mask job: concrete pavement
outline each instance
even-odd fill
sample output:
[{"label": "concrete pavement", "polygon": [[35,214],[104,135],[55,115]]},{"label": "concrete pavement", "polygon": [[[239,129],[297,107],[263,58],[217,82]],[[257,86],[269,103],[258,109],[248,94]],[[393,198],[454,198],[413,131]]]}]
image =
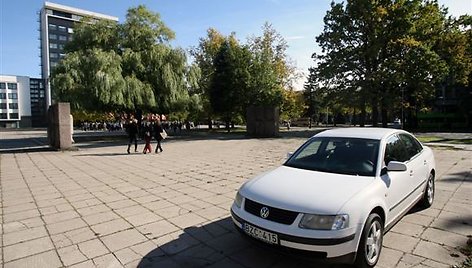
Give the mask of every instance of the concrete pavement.
[{"label": "concrete pavement", "polygon": [[[33,149],[23,153],[4,153],[0,155],[1,217],[1,261],[3,267],[346,267],[305,261],[260,248],[240,237],[235,230],[229,217],[229,208],[239,186],[250,177],[282,164],[287,152],[294,151],[306,138],[291,137],[272,139],[223,139],[211,137],[197,140],[186,139],[165,141],[163,154],[126,154],[126,145],[115,142],[80,144],[80,151],[57,152]],[[466,244],[468,234],[472,236],[472,151],[434,148],[437,165],[436,199],[432,208],[419,211],[414,209],[399,222],[384,238],[384,246],[378,267],[449,267],[462,261],[465,257],[458,249]],[[3,147],[7,140],[17,140],[17,132],[0,133]],[[27,138],[44,137],[43,134],[32,134]]]}]

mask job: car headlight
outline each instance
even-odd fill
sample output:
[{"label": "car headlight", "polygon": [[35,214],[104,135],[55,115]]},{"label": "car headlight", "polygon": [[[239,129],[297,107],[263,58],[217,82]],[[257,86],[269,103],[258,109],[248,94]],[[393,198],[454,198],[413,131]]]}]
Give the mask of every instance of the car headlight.
[{"label": "car headlight", "polygon": [[349,217],[347,214],[337,215],[322,215],[308,214],[304,214],[299,224],[300,228],[308,229],[327,230],[339,230],[348,227],[349,221]]},{"label": "car headlight", "polygon": [[235,198],[234,202],[238,208],[241,208],[242,203],[243,199],[242,195],[238,192],[240,191],[238,191]]}]

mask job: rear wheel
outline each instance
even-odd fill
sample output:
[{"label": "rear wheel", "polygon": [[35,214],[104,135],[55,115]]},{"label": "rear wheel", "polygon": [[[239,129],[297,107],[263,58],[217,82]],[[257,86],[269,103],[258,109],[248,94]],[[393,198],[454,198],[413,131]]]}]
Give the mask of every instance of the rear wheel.
[{"label": "rear wheel", "polygon": [[429,208],[433,204],[435,192],[435,185],[434,176],[431,172],[428,178],[426,187],[424,195],[421,201],[420,200],[420,205],[424,208]]},{"label": "rear wheel", "polygon": [[369,215],[363,230],[356,257],[356,267],[374,267],[378,261],[382,247],[383,237],[383,232],[384,230],[382,221],[379,215],[375,213]]}]

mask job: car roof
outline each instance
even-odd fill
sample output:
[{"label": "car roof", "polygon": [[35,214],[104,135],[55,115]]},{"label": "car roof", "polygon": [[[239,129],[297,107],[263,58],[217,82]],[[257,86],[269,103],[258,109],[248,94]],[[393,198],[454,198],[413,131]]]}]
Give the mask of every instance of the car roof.
[{"label": "car roof", "polygon": [[315,135],[314,137],[343,137],[358,138],[371,139],[380,140],[389,136],[395,133],[401,132],[406,133],[406,132],[402,130],[385,128],[363,127],[347,127],[345,128],[337,128],[326,130]]}]

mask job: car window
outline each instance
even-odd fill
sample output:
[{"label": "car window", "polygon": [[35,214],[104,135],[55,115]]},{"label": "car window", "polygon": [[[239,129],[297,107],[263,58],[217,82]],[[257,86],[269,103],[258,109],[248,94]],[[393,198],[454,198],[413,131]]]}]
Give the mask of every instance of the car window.
[{"label": "car window", "polygon": [[404,143],[400,139],[397,135],[394,135],[389,138],[388,137],[387,143],[385,148],[384,161],[386,166],[391,161],[395,161],[404,162],[410,159],[406,148]]},{"label": "car window", "polygon": [[309,157],[310,155],[314,155],[317,153],[321,143],[321,140],[316,140],[308,144],[307,145],[300,153],[301,154],[297,154],[296,158],[300,158]]},{"label": "car window", "polygon": [[411,136],[407,134],[399,134],[401,140],[402,140],[405,145],[408,155],[409,159],[410,159],[420,152],[422,150],[422,146],[421,145],[416,139]]},{"label": "car window", "polygon": [[325,172],[356,175],[369,176],[375,176],[376,164],[378,157],[378,153],[379,141],[377,140],[350,138],[322,137],[312,139],[305,144],[299,149],[295,153],[285,164],[287,166]]}]

